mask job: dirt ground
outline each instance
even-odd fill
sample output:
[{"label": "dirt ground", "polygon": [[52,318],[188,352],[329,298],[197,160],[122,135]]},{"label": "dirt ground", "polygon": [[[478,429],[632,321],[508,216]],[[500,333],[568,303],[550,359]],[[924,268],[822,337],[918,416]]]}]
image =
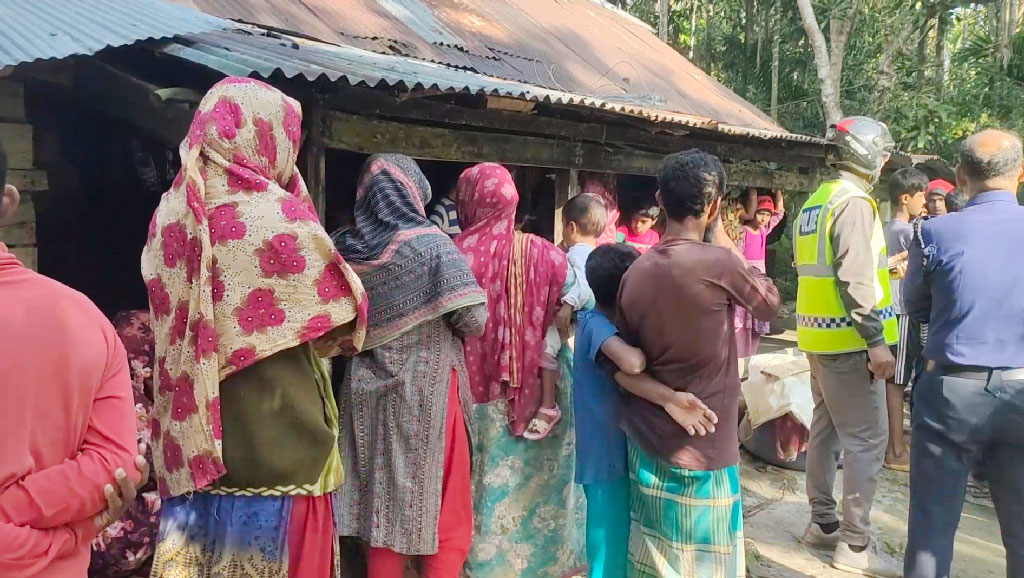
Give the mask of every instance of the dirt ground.
[{"label": "dirt ground", "polygon": [[[748,551],[748,562],[752,578],[795,578],[799,577],[836,578],[850,576],[829,567],[827,555],[804,547],[798,542],[810,518],[803,472],[788,471],[765,464],[744,452],[741,467],[741,478],[744,491],[744,520]],[[956,578],[984,578],[1005,576],[1005,555],[994,510],[990,501],[971,498],[964,507],[959,531],[956,538],[953,573]],[[883,549],[901,563],[906,544],[909,485],[909,474],[883,470],[872,516],[873,527]],[[767,339],[760,350],[764,353],[793,345],[790,334]],[[841,471],[834,495],[841,496]]]},{"label": "dirt ground", "polygon": [[[809,508],[804,487],[804,473],[780,469],[763,463],[744,452],[741,468],[741,478],[744,491],[744,523],[752,578],[789,578],[804,577],[827,578],[850,576],[829,567],[827,555],[802,547],[799,539],[809,519]],[[956,538],[953,576],[960,578],[984,578],[1005,576],[1005,552],[1002,547],[995,512],[990,501],[972,500],[964,506],[960,528]],[[873,526],[884,550],[901,562],[906,543],[909,479],[907,474],[883,470],[872,516]],[[841,480],[836,487],[836,495],[841,496]]]}]

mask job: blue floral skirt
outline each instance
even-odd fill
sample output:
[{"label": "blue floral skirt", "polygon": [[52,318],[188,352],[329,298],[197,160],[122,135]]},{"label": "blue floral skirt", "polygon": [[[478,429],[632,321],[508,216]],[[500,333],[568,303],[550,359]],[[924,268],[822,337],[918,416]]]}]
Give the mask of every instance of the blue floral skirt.
[{"label": "blue floral skirt", "polygon": [[558,403],[563,415],[562,422],[542,441],[530,441],[512,436],[507,425],[508,414],[506,404],[502,401],[476,405],[474,409],[472,439],[473,447],[474,539],[464,575],[470,578],[559,578],[585,565],[585,528],[586,506],[582,487],[574,483],[575,461],[575,436],[572,409],[571,352],[564,346],[559,355],[561,378],[558,390]]}]

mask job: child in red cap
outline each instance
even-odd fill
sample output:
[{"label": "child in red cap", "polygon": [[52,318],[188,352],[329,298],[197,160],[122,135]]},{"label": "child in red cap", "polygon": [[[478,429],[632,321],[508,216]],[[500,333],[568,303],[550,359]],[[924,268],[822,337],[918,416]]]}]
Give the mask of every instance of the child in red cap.
[{"label": "child in red cap", "polygon": [[[742,247],[738,247],[752,266],[762,273],[766,273],[766,251],[768,235],[779,225],[785,214],[782,191],[775,191],[774,197],[766,195],[758,196],[754,219],[745,222]],[[770,323],[756,320],[744,309],[736,307],[734,322],[737,344],[737,355],[741,360],[757,353],[760,335],[767,334],[770,330]]]},{"label": "child in red cap", "polygon": [[948,181],[941,179],[936,179],[929,182],[927,196],[927,206],[928,214],[933,217],[947,214],[946,197],[955,188],[953,184]]}]

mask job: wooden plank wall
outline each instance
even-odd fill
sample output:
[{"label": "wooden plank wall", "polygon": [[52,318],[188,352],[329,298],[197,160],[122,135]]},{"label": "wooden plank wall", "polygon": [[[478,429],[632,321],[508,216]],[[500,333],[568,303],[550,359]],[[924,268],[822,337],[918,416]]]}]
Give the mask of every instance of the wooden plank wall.
[{"label": "wooden plank wall", "polygon": [[23,84],[10,80],[0,80],[0,140],[8,157],[8,183],[18,188],[21,193],[21,204],[13,220],[0,227],[0,241],[9,247],[25,266],[34,270],[38,268],[36,241],[36,215],[32,195],[47,188],[46,172],[35,168],[34,155],[33,128],[26,119]]}]

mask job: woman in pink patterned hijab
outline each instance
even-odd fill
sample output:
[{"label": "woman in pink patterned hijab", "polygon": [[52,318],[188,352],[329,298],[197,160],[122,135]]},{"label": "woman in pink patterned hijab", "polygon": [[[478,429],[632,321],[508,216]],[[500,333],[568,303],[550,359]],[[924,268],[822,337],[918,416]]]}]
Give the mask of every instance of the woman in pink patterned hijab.
[{"label": "woman in pink patterned hijab", "polygon": [[573,482],[575,446],[568,356],[562,355],[562,387],[557,387],[557,403],[563,410],[563,427],[556,428],[542,441],[529,441],[522,437],[542,403],[541,373],[546,329],[552,324],[566,281],[568,267],[566,255],[545,239],[515,231],[515,217],[519,196],[510,173],[499,164],[485,163],[466,170],[459,179],[455,196],[462,232],[455,241],[487,296],[488,316],[483,336],[464,338],[466,362],[474,403],[472,420],[474,539],[466,565],[467,574],[479,578],[496,578],[514,573],[521,576],[561,576],[580,566],[584,550],[582,490]]},{"label": "woman in pink patterned hijab", "polygon": [[301,137],[301,110],[298,103],[272,87],[252,79],[228,78],[215,85],[204,97],[181,149],[182,169],[154,214],[142,260],[142,273],[148,289],[155,340],[154,471],[165,502],[152,576],[226,577],[259,575],[272,577],[329,576],[334,532],[329,493],[341,483],[342,471],[337,445],[338,415],[322,358],[360,349],[365,335],[367,303],[359,279],[342,259],[320,223],[296,163]]},{"label": "woman in pink patterned hijab", "polygon": [[514,435],[522,435],[541,403],[540,362],[543,351],[545,330],[553,321],[567,272],[566,256],[549,242],[538,236],[516,232],[514,222],[519,196],[510,173],[501,164],[485,163],[468,169],[459,179],[456,196],[462,231],[455,243],[463,253],[488,299],[488,319],[484,335],[480,338],[466,337],[466,359],[474,400],[478,403],[486,403],[503,397],[508,401],[509,425]]}]

